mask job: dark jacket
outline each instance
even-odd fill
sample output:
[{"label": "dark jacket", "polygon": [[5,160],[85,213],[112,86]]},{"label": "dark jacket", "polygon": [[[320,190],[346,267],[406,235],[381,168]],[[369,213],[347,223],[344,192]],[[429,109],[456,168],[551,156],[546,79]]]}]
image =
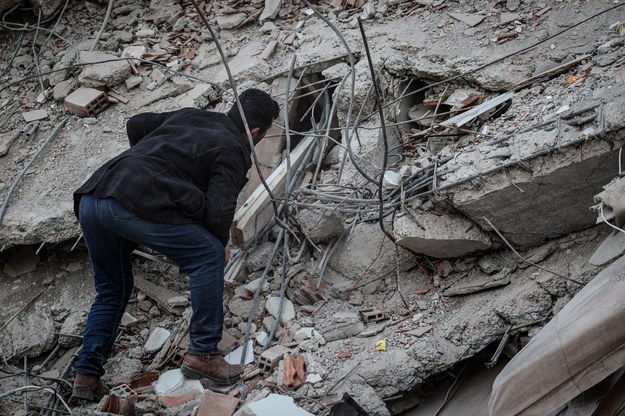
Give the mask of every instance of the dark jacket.
[{"label": "dark jacket", "polygon": [[229,237],[229,229],[234,216],[238,194],[246,183],[246,174],[251,165],[249,144],[226,114],[190,108],[185,108],[177,111],[165,113],[145,113],[132,116],[127,123],[127,131],[131,147],[102,166],[74,193],[74,210],[77,216],[80,195],[91,194],[98,198],[111,197],[141,218],[159,223],[176,224],[198,223],[203,225],[226,245]]}]

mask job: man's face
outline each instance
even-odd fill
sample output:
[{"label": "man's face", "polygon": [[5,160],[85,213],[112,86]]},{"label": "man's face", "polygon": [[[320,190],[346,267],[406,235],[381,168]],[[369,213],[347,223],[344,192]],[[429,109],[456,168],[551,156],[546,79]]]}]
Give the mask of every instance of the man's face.
[{"label": "man's face", "polygon": [[254,145],[256,145],[263,139],[266,134],[267,130],[263,131],[259,130],[261,129],[257,127],[253,129],[252,128],[251,132]]}]

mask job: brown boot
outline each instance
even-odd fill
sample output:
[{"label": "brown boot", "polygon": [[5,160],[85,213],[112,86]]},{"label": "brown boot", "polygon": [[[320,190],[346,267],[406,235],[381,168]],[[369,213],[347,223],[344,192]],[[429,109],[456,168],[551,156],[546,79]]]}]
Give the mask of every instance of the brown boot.
[{"label": "brown boot", "polygon": [[201,355],[187,354],[184,359],[181,367],[181,371],[184,376],[193,379],[207,378],[217,384],[222,385],[231,385],[239,380],[244,368],[240,365],[234,365],[228,364],[226,360],[220,355]]},{"label": "brown boot", "polygon": [[101,381],[99,376],[76,374],[74,382],[72,395],[69,402],[76,403],[80,401],[98,401],[109,392],[109,388]]}]

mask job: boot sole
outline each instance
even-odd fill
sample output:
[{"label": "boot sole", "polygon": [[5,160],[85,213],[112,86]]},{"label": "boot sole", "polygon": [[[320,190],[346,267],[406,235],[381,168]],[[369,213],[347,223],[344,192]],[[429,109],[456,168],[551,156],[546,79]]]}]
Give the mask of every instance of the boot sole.
[{"label": "boot sole", "polygon": [[205,378],[216,384],[220,386],[228,386],[232,385],[236,383],[240,380],[240,376],[234,376],[231,378],[226,380],[215,378],[199,371],[190,368],[182,364],[181,368],[181,372],[185,377],[198,380],[204,378]]}]

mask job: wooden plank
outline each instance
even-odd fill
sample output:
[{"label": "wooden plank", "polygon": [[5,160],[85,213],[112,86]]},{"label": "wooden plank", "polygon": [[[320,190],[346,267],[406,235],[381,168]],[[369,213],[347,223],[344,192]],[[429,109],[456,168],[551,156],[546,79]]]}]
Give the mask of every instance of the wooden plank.
[{"label": "wooden plank", "polygon": [[513,98],[515,95],[514,91],[509,91],[483,103],[481,105],[474,107],[467,111],[446,120],[439,124],[444,126],[455,127],[459,127],[471,121],[480,115],[505,102]]},{"label": "wooden plank", "polygon": [[[232,242],[240,248],[245,248],[249,242],[253,240],[255,233],[261,230],[272,218],[274,214],[269,195],[261,183],[251,195],[246,202],[235,214],[233,223],[231,229]],[[275,198],[284,193],[287,169],[286,160],[283,160],[276,170],[266,179],[267,184]],[[306,136],[291,153],[290,157],[291,167],[291,172],[294,173],[301,163],[307,151],[314,141],[314,137]]]}]

